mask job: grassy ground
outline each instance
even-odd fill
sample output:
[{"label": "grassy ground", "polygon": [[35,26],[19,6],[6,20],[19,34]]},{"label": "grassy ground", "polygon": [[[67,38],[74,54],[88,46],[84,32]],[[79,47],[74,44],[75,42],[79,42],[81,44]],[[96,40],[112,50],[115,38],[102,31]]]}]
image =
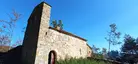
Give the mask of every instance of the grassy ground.
[{"label": "grassy ground", "polygon": [[103,61],[98,61],[86,59],[79,58],[81,59],[75,59],[71,58],[71,59],[60,60],[55,63],[58,64],[110,64],[112,63],[108,63]]}]

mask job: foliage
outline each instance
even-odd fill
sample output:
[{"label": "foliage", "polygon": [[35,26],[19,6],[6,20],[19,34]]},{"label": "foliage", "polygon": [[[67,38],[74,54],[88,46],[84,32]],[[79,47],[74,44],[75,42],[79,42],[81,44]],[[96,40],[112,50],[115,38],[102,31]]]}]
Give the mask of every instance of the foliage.
[{"label": "foliage", "polygon": [[99,53],[97,52],[101,49],[99,48],[97,48],[94,44],[92,47],[92,51],[95,53]]},{"label": "foliage", "polygon": [[58,26],[62,29],[63,29],[63,25],[62,20],[59,20],[59,22]]},{"label": "foliage", "polygon": [[102,48],[102,54],[104,59],[107,59],[108,58],[107,53],[107,49],[106,48]]},{"label": "foliage", "polygon": [[5,35],[1,35],[0,38],[0,45],[2,46],[7,45],[7,43],[11,42],[11,39],[10,41],[9,36]]},{"label": "foliage", "polygon": [[117,40],[120,38],[121,33],[116,31],[117,29],[116,24],[112,23],[114,24],[109,25],[111,30],[110,31],[109,33],[108,31],[108,36],[104,38],[109,42],[109,50],[110,52],[110,47],[111,43],[112,45],[116,45],[122,43]]},{"label": "foliage", "polygon": [[[102,52],[99,51],[100,49],[101,48],[97,48],[94,44],[92,47],[93,53],[92,52],[93,57],[99,59],[103,59],[103,54],[102,56],[103,52],[102,50]],[[103,48],[104,50],[104,52],[106,52],[106,48]]]},{"label": "foliage", "polygon": [[57,26],[57,20],[53,20],[51,24],[52,24],[55,29]]},{"label": "foliage", "polygon": [[103,55],[98,53],[94,53],[93,56],[94,54],[94,58],[99,59],[103,59]]},{"label": "foliage", "polygon": [[135,38],[134,38],[129,35],[125,35],[124,39],[125,37],[124,42],[124,44],[121,49],[122,51],[123,52],[127,54],[138,54],[138,43],[137,43]]},{"label": "foliage", "polygon": [[137,39],[136,39],[129,35],[125,35],[124,38],[124,43],[122,47],[121,46],[122,55],[122,59],[123,61],[131,63],[138,62],[138,43]]},{"label": "foliage", "polygon": [[108,53],[109,55],[109,59],[114,60],[115,60],[120,57],[119,54],[119,53],[116,49],[116,51],[113,50]]},{"label": "foliage", "polygon": [[107,49],[106,48],[102,48],[102,53],[106,53],[107,51]]},{"label": "foliage", "polygon": [[1,22],[0,27],[0,45],[1,45],[12,46],[10,45],[11,41],[11,40],[13,36],[13,32],[17,22],[20,18],[21,14],[17,13],[14,9],[11,14],[8,14],[10,20],[9,21],[5,20],[0,20],[0,24]]},{"label": "foliage", "polygon": [[70,59],[60,60],[55,63],[58,64],[112,64],[107,62],[101,61],[97,61],[93,59],[88,59],[80,58],[78,59],[72,58]]},{"label": "foliage", "polygon": [[59,27],[60,27],[61,31],[63,29],[63,25],[62,20],[59,20],[57,23],[57,20],[53,20],[51,24],[52,24],[54,28]]}]

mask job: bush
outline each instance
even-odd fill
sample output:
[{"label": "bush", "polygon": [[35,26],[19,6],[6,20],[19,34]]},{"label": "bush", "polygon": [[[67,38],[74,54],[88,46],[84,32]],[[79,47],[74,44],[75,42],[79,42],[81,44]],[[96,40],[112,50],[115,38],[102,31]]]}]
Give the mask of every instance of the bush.
[{"label": "bush", "polygon": [[99,59],[103,59],[103,55],[102,54],[98,54],[94,53],[93,56],[94,54],[94,58]]},{"label": "bush", "polygon": [[78,58],[80,59],[70,58],[72,59],[68,59],[56,61],[56,64],[110,64],[112,63],[108,63],[103,61],[97,61],[92,59],[88,59]]}]

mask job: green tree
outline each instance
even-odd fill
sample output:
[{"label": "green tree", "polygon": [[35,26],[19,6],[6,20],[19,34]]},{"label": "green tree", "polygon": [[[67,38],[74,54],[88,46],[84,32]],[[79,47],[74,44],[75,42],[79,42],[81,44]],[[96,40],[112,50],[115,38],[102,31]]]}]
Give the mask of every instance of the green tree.
[{"label": "green tree", "polygon": [[122,54],[123,52],[122,59],[132,64],[135,62],[138,62],[138,44],[136,39],[129,35],[125,35],[124,38],[124,43],[122,47],[121,48]]},{"label": "green tree", "polygon": [[53,20],[52,23],[51,23],[54,28],[56,28],[58,24],[57,25],[57,20]]},{"label": "green tree", "polygon": [[51,23],[54,28],[60,27],[61,31],[63,29],[63,25],[62,20],[59,20],[57,23],[57,20],[53,20],[52,23]]},{"label": "green tree", "polygon": [[103,59],[103,56],[101,50],[100,52],[100,48],[99,48],[94,45],[92,46],[92,50],[94,53],[93,54],[94,58],[101,59]]},{"label": "green tree", "polygon": [[108,26],[110,26],[110,33],[109,31],[107,37],[104,38],[108,41],[109,45],[108,53],[109,51],[110,53],[110,47],[111,43],[112,45],[116,45],[122,43],[117,40],[120,38],[121,33],[116,31],[117,29],[116,24],[114,23]]},{"label": "green tree", "polygon": [[115,59],[119,58],[119,52],[116,50],[111,50],[109,53],[109,58],[113,60],[117,60]]},{"label": "green tree", "polygon": [[102,54],[104,59],[107,59],[107,49],[106,48],[102,48]]},{"label": "green tree", "polygon": [[136,39],[129,35],[125,35],[124,39],[124,43],[121,49],[122,51],[123,52],[129,54],[138,54],[138,44],[136,40]]},{"label": "green tree", "polygon": [[92,49],[94,53],[99,53],[97,52],[101,49],[99,48],[98,48],[94,45],[93,44]]},{"label": "green tree", "polygon": [[105,54],[107,53],[107,49],[106,48],[102,48],[102,53]]},{"label": "green tree", "polygon": [[61,29],[62,30],[63,29],[63,25],[62,20],[59,20],[59,24],[58,25]]}]

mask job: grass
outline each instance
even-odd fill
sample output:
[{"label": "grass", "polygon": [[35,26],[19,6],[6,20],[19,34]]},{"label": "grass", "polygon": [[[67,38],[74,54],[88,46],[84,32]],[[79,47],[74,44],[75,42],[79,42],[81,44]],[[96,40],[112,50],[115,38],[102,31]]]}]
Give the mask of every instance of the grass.
[{"label": "grass", "polygon": [[60,60],[55,63],[58,64],[110,64],[112,63],[101,61],[97,61],[92,59],[90,60],[91,59],[86,59],[80,58],[78,59],[72,58],[70,59]]}]

